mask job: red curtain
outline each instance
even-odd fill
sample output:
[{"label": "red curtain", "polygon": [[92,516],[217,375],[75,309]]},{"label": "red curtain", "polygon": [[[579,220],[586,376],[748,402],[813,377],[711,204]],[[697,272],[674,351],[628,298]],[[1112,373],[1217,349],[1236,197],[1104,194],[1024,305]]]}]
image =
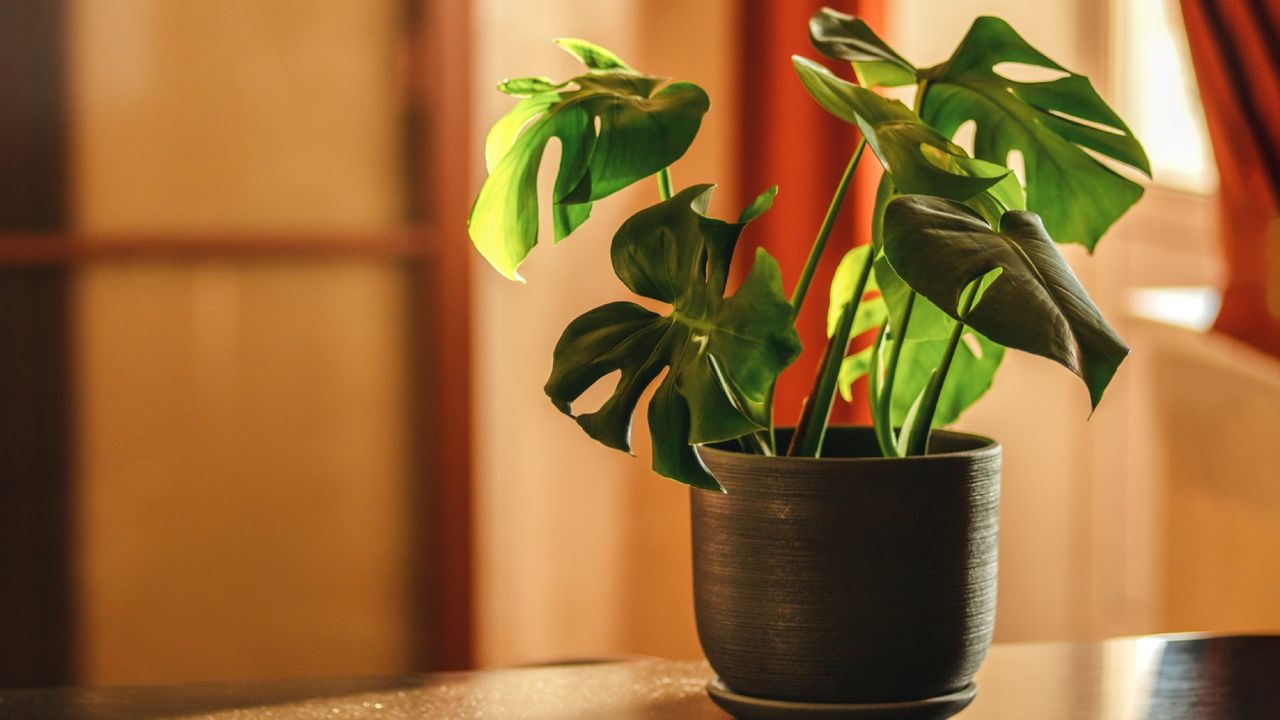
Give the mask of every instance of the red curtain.
[{"label": "red curtain", "polygon": [[1182,11],[1221,180],[1222,226],[1226,276],[1222,307],[1214,328],[1280,357],[1280,0],[1182,0]]},{"label": "red curtain", "polygon": [[[772,210],[754,223],[742,250],[754,252],[754,246],[764,246],[781,264],[787,293],[794,287],[834,191],[859,137],[855,128],[829,115],[808,96],[791,66],[794,53],[821,60],[808,41],[808,18],[824,5],[864,18],[884,36],[882,0],[756,0],[742,4],[739,62],[742,99],[738,153],[743,205],[767,186],[779,184],[779,194]],[[826,343],[827,288],[836,265],[847,249],[869,239],[870,219],[880,167],[870,151],[865,153],[797,324],[805,350],[795,365],[779,379],[774,418],[779,425],[794,425],[801,403],[809,391]],[[870,416],[865,402],[856,397],[852,405],[837,399],[832,422],[868,422]],[[831,62],[830,66],[851,80],[847,64]]]}]

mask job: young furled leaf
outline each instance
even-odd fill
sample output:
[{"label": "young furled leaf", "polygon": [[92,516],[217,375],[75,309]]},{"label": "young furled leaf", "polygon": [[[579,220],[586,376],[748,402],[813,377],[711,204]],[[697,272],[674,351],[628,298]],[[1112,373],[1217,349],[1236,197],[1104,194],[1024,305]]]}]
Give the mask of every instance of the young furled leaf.
[{"label": "young furled leaf", "polygon": [[[925,84],[921,117],[950,138],[966,120],[976,121],[975,157],[1004,165],[1011,151],[1020,150],[1025,165],[1028,209],[1042,216],[1047,232],[1059,242],[1079,243],[1092,250],[1105,230],[1139,199],[1144,189],[1091,157],[1082,147],[1150,175],[1150,165],[1144,150],[1121,119],[1096,92],[1086,77],[1071,73],[1032,47],[1003,20],[984,16],[976,20],[949,61],[918,72]],[[1030,65],[1065,74],[1057,79],[1041,82],[1019,82],[997,73],[997,66],[1007,63]]]},{"label": "young furled leaf", "polygon": [[876,35],[865,21],[825,6],[814,14],[809,21],[810,38],[814,47],[826,57],[851,62],[860,84],[866,87],[910,85],[916,83],[916,68]]},{"label": "young furled leaf", "polygon": [[[1094,408],[1129,349],[1106,322],[1058,250],[1037,214],[1025,211],[1010,211],[1003,216],[997,232],[969,207],[948,199],[908,194],[889,203],[884,220],[884,253],[898,275],[914,290],[948,315],[997,343],[1053,359],[1084,379]],[[982,293],[977,304],[961,319],[959,307],[962,294],[969,285],[997,268],[1002,272]]]},{"label": "young furled leaf", "polygon": [[593,438],[608,446],[630,452],[631,419],[643,391],[667,370],[648,407],[654,468],[660,474],[700,488],[720,489],[691,446],[735,438],[768,427],[768,395],[777,375],[799,355],[800,347],[776,261],[759,249],[753,266],[734,296],[724,297],[732,255],[745,222],[731,223],[704,215],[713,186],[700,184],[631,216],[616,233],[610,251],[616,275],[636,294],[673,306],[665,317],[630,302],[613,302],[583,314],[567,327],[555,348],[553,369],[544,389],[559,410],[573,416],[572,403],[599,379],[615,371],[620,376],[611,396],[596,411],[575,416],[579,425]]},{"label": "young furled leaf", "polygon": [[527,96],[493,126],[486,140],[486,164],[490,172],[475,201],[467,224],[472,242],[493,267],[510,279],[521,280],[517,269],[538,240],[539,215],[537,176],[547,142],[556,137],[562,152],[553,191],[552,212],[555,241],[563,240],[588,218],[592,203],[667,167],[687,151],[710,104],[705,92],[695,84],[679,82],[660,87],[666,80],[634,72],[609,51],[579,40],[562,40],[557,43],[586,63],[589,72],[558,85],[544,78],[523,78],[504,82],[503,91]]}]

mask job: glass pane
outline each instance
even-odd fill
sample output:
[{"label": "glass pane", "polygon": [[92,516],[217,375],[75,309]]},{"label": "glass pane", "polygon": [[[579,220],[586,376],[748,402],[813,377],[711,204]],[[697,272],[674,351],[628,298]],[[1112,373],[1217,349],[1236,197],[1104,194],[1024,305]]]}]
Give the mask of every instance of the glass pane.
[{"label": "glass pane", "polygon": [[74,229],[85,242],[138,238],[142,245],[199,239],[214,251],[178,261],[150,257],[90,263],[75,274],[73,312],[76,379],[80,681],[88,684],[181,682],[246,678],[357,675],[408,671],[421,647],[413,583],[422,549],[415,546],[411,427],[413,374],[410,270],[400,261],[349,255],[218,256],[217,243],[280,234],[323,241],[374,235],[405,223],[405,111],[400,62],[404,18],[400,0],[218,0],[72,0],[69,40]]},{"label": "glass pane", "polygon": [[1118,0],[1114,67],[1133,129],[1148,151],[1156,183],[1193,192],[1213,193],[1217,186],[1217,175],[1181,16],[1176,0]]},{"label": "glass pane", "polygon": [[69,59],[73,97],[74,205],[78,229],[91,232],[156,232],[245,230],[344,231],[385,228],[401,219],[404,201],[402,158],[403,115],[399,55],[402,33],[400,4],[394,0],[341,0],[320,4],[296,0],[127,0],[120,2],[72,2]]}]

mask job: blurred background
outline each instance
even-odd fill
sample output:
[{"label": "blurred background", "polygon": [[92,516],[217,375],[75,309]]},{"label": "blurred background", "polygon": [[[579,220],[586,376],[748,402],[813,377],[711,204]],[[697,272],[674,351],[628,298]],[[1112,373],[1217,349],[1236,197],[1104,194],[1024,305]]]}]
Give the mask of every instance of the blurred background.
[{"label": "blurred background", "polygon": [[[548,41],[565,35],[598,41],[646,72],[700,83],[714,102],[692,151],[673,168],[676,185],[719,182],[713,212],[728,217],[769,183],[782,185],[776,210],[752,230],[794,276],[856,137],[809,102],[789,68],[790,53],[808,54],[805,18],[823,3],[780,0],[330,0],[0,0],[0,686],[134,684],[389,673],[622,655],[699,656],[691,604],[687,489],[650,473],[643,418],[637,418],[638,459],[593,444],[541,392],[558,333],[576,314],[622,295],[608,267],[608,239],[621,220],[657,197],[646,182],[597,204],[593,219],[560,247],[534,250],[520,286],[499,278],[468,246],[464,220],[484,174],[483,135],[511,103],[493,85],[509,76],[572,77],[576,63]],[[902,54],[921,66],[944,60],[977,14],[1000,14],[1051,57],[1091,79],[1146,144],[1156,172],[1144,200],[1115,227],[1093,258],[1070,247],[1066,254],[1133,352],[1093,417],[1077,380],[1047,361],[1011,352],[994,388],[960,424],[1005,445],[998,641],[1074,639],[1163,631],[1280,629],[1280,334],[1256,298],[1278,293],[1274,194],[1280,159],[1249,144],[1228,101],[1254,86],[1264,118],[1280,101],[1274,77],[1238,84],[1267,42],[1242,38],[1236,60],[1214,43],[1249,6],[1280,27],[1276,4],[1156,0],[854,0],[826,3],[867,17]],[[847,245],[864,233],[874,173],[865,163],[840,235]],[[809,352],[787,382],[799,387],[815,361]]]}]

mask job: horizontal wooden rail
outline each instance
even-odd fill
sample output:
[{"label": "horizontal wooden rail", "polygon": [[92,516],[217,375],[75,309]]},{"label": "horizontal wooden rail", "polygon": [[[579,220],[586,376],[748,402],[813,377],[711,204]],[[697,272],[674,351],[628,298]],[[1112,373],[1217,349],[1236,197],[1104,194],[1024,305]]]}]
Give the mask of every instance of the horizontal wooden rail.
[{"label": "horizontal wooden rail", "polygon": [[432,254],[422,230],[411,230],[366,233],[260,234],[241,233],[80,235],[0,232],[0,266],[67,265],[107,261],[189,260],[195,261],[260,259],[324,259],[369,257],[411,260],[423,259]]}]

